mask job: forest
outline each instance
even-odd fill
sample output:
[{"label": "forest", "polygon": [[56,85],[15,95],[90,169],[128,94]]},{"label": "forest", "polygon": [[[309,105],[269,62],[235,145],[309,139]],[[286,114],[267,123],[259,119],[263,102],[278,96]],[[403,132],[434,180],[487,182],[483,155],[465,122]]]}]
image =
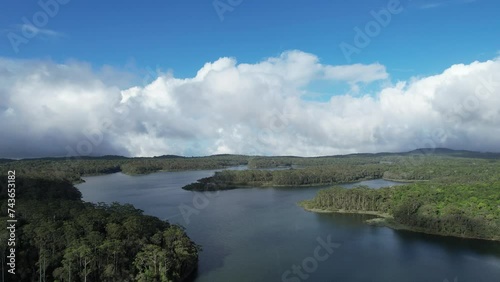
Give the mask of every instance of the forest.
[{"label": "forest", "polygon": [[324,211],[380,214],[387,217],[381,222],[392,227],[406,229],[433,234],[482,239],[500,240],[500,181],[491,182],[461,183],[454,184],[444,183],[420,182],[402,186],[374,189],[363,187],[358,187],[351,189],[336,187],[319,191],[313,200],[302,201],[300,205],[311,211]]},{"label": "forest", "polygon": [[499,178],[496,172],[500,167],[500,159],[495,155],[483,155],[487,158],[476,158],[453,154],[391,154],[387,155],[375,154],[373,155],[357,155],[333,157],[304,158],[292,157],[257,157],[249,160],[249,170],[227,170],[216,172],[214,176],[202,179],[183,188],[187,190],[219,190],[250,186],[295,186],[328,185],[355,182],[371,179],[382,179],[405,182],[413,182],[436,181],[443,183],[467,183],[481,181],[492,181]]},{"label": "forest", "polygon": [[[340,169],[344,166],[348,166],[357,170],[356,166],[365,166],[374,165],[389,173],[385,178],[397,179],[398,178],[411,179],[432,177],[422,164],[430,162],[437,165],[446,166],[450,163],[459,169],[464,164],[468,164],[470,159],[477,159],[483,161],[494,161],[500,159],[500,153],[483,153],[435,148],[433,149],[421,149],[409,152],[397,153],[359,154],[313,157],[275,156],[252,156],[224,154],[201,157],[187,157],[172,155],[167,155],[149,158],[131,158],[119,156],[85,157],[86,156],[74,157],[46,158],[16,160],[8,159],[0,159],[0,172],[15,169],[22,175],[44,178],[64,178],[76,183],[83,181],[81,177],[86,176],[120,172],[131,175],[152,173],[162,171],[201,170],[220,169],[244,165],[253,170],[283,168],[318,168],[327,166]],[[437,175],[439,171],[429,172]],[[308,171],[314,174],[313,170]]]},{"label": "forest", "polygon": [[382,222],[389,226],[428,233],[461,237],[500,240],[500,161],[496,159],[453,158],[441,157],[431,157],[411,166],[396,165],[384,172],[384,178],[409,180],[411,183],[401,186],[373,189],[362,187],[351,189],[336,187],[319,191],[314,199],[301,202],[300,205],[309,210],[318,211],[377,213],[388,216]]},{"label": "forest", "polygon": [[[183,281],[196,269],[200,247],[190,240],[183,228],[144,214],[130,205],[85,203],[81,199],[81,193],[72,185],[82,181],[85,176],[120,172],[128,174],[142,174],[164,171],[219,169],[247,165],[249,170],[224,170],[182,188],[196,191],[229,189],[243,187],[261,187],[288,186],[306,189],[313,185],[334,186],[320,191],[315,198],[299,203],[306,209],[315,211],[376,213],[385,216],[385,224],[392,227],[443,235],[473,238],[500,240],[500,154],[494,154],[438,149],[430,153],[423,150],[404,153],[358,154],[342,156],[313,157],[309,158],[285,156],[280,157],[225,155],[202,157],[163,156],[151,158],[129,158],[117,156],[66,158],[50,158],[17,160],[1,159],[0,173],[6,177],[9,170],[16,170],[16,231],[19,249],[16,276],[18,281]],[[392,180],[410,182],[403,186],[374,189],[363,187],[346,189],[335,186],[342,183],[381,178]],[[0,180],[0,197],[1,219],[5,222],[8,206],[7,177]],[[7,244],[1,244],[2,266],[6,266]],[[1,229],[0,236],[2,242],[8,239],[7,229]]]},{"label": "forest", "polygon": [[172,155],[149,158],[129,158],[118,156],[88,157],[27,159],[19,160],[5,160],[0,163],[0,172],[5,174],[7,170],[15,169],[21,175],[27,175],[42,178],[52,178],[67,179],[74,183],[83,182],[82,177],[120,172],[131,175],[154,173],[160,171],[204,170],[225,168],[247,164],[249,157],[236,155],[217,155],[205,157],[189,157],[173,156]]},{"label": "forest", "polygon": [[294,186],[327,185],[352,182],[364,180],[382,178],[384,171],[384,166],[378,165],[329,165],[325,166],[306,167],[298,169],[276,170],[258,170],[260,169],[238,171],[234,170],[227,170],[216,172],[214,176],[198,180],[198,182],[187,185],[182,188],[186,190],[205,191],[230,189],[238,187],[251,186]]},{"label": "forest", "polygon": [[9,234],[4,227],[0,232],[0,252],[2,256],[2,276],[11,281],[182,281],[196,270],[200,247],[190,240],[182,227],[170,224],[155,217],[145,215],[139,210],[130,205],[122,205],[115,203],[109,205],[86,203],[81,200],[81,194],[69,180],[52,177],[41,178],[35,177],[20,176],[15,180],[16,187],[15,206],[7,202],[7,177],[0,179],[0,199],[2,214],[1,221],[6,222],[7,208],[15,208],[16,224],[16,270],[14,276],[6,271],[6,257],[10,247],[6,244]]},{"label": "forest", "polygon": [[[384,224],[393,227],[434,234],[483,239],[500,240],[500,160],[496,154],[447,151],[436,154],[398,154],[355,155],[348,157],[332,158],[260,157],[252,160],[254,169],[241,171],[226,170],[183,187],[183,189],[201,191],[230,189],[242,187],[292,186],[298,188],[313,185],[333,185],[370,179],[383,179],[407,182],[407,185],[378,189],[370,189],[366,187],[347,189],[336,186],[332,188],[321,190],[314,199],[301,202],[300,205],[309,210],[318,211],[344,212],[377,214],[385,216]],[[256,169],[257,167],[289,167],[281,170]]]}]

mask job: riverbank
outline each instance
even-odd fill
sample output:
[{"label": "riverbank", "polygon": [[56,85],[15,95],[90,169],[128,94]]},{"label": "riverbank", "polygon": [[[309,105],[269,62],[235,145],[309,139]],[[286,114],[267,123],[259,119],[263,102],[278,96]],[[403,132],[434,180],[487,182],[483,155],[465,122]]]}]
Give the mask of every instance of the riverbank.
[{"label": "riverbank", "polygon": [[317,213],[327,213],[350,214],[363,214],[377,216],[376,218],[366,220],[365,223],[373,226],[382,227],[387,227],[396,230],[401,230],[432,235],[448,237],[453,237],[465,239],[484,240],[489,241],[500,242],[500,237],[488,238],[482,238],[466,236],[460,236],[453,234],[444,234],[430,231],[419,228],[412,227],[399,223],[395,221],[393,216],[389,214],[376,211],[369,211],[347,210],[333,210],[313,208],[307,207],[306,201],[302,201],[297,204],[307,211]]},{"label": "riverbank", "polygon": [[391,218],[393,217],[389,214],[375,211],[365,211],[345,210],[328,210],[324,209],[310,208],[305,206],[299,202],[298,206],[300,206],[305,210],[310,212],[321,213],[329,213],[350,214],[362,214],[378,216],[380,218]]},{"label": "riverbank", "polygon": [[[167,219],[171,222],[185,226],[187,234],[198,244],[203,246],[196,275],[192,281],[232,281],[234,277],[244,277],[244,281],[281,281],[281,274],[294,265],[302,265],[303,259],[313,255],[314,248],[321,245],[315,239],[320,238],[327,242],[344,244],[333,252],[329,259],[319,263],[318,270],[306,281],[343,281],[353,272],[362,272],[364,276],[358,278],[368,281],[387,281],[386,273],[379,270],[396,264],[401,276],[390,276],[397,281],[405,281],[405,277],[420,277],[422,281],[437,281],[435,272],[444,271],[465,277],[474,277],[475,273],[484,272],[484,278],[494,282],[500,271],[496,266],[500,261],[500,243],[475,240],[461,240],[436,236],[427,236],[406,232],[401,236],[391,229],[374,227],[361,222],[376,216],[368,215],[330,215],[307,212],[297,206],[296,202],[309,198],[322,188],[268,188],[238,189],[209,193],[186,192],[177,188],[192,180],[204,177],[203,173],[194,172],[189,173],[156,174],[140,177],[125,177],[121,175],[111,175],[89,179],[80,188],[86,200],[92,202],[110,202],[115,201],[134,204],[150,215]],[[384,181],[369,181],[361,184],[376,190]],[[185,210],[185,216],[179,215],[179,206]],[[453,252],[453,263],[449,263],[449,252]],[[411,252],[411,248],[419,248],[417,253]],[[429,266],[429,257],[433,258],[433,264]],[[277,273],[277,261],[282,266]],[[328,253],[321,249],[320,255]],[[391,250],[388,254],[380,250]],[[421,269],[428,270],[423,275]],[[167,188],[159,189],[160,185]],[[248,268],[243,265],[253,266]]]},{"label": "riverbank", "polygon": [[[236,182],[222,180],[218,179],[217,175],[200,179],[199,178],[196,182],[183,186],[182,189],[190,191],[199,191],[197,192],[207,191],[228,190],[240,188],[258,187],[261,188],[275,188],[292,187],[297,188],[322,187],[326,187],[324,188],[345,184],[349,184],[372,180],[386,180],[386,179],[379,177],[366,177],[355,179],[349,181],[329,182],[325,182],[302,184],[278,184],[271,181],[258,181]],[[409,182],[387,180],[388,181],[396,182],[401,183],[407,183]]]},{"label": "riverbank", "polygon": [[389,214],[376,211],[369,211],[347,210],[333,210],[313,208],[307,207],[306,201],[302,201],[297,204],[308,212],[327,214],[331,213],[344,214],[361,214],[377,216],[376,218],[366,220],[365,223],[370,225],[382,227],[386,227],[397,230],[404,230],[418,232],[407,226],[401,225],[394,221],[393,217]]}]

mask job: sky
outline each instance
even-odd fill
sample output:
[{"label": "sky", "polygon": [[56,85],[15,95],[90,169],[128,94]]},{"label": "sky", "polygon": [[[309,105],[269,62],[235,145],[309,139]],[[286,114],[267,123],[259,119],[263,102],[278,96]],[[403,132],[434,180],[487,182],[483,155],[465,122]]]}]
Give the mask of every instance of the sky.
[{"label": "sky", "polygon": [[356,1],[290,0],[185,0],[113,1],[41,0],[37,1],[4,1],[0,7],[0,158],[119,154],[129,156],[151,156],[169,154],[196,156],[222,153],[314,156],[365,152],[404,151],[425,147],[462,149],[500,152],[500,2],[491,0],[361,0]]}]

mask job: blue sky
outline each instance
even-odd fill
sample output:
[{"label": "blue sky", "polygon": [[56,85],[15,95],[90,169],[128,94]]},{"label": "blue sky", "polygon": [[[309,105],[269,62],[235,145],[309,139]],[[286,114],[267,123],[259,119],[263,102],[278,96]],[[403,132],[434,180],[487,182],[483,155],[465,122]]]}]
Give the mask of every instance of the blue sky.
[{"label": "blue sky", "polygon": [[[35,1],[4,1],[0,14],[0,26],[3,30],[0,46],[0,57],[49,59],[59,62],[74,59],[91,63],[95,67],[107,65],[138,72],[151,69],[173,70],[177,77],[192,77],[204,63],[226,56],[237,58],[238,62],[255,63],[265,58],[278,55],[283,51],[296,49],[317,55],[323,63],[339,65],[348,63],[338,45],[343,42],[353,43],[355,26],[363,29],[372,18],[371,11],[378,11],[388,6],[389,0],[375,0],[365,1],[243,0],[230,11],[224,12],[222,22],[216,11],[213,1],[205,0],[96,1],[83,1],[71,0],[66,4],[61,4],[58,13],[41,28],[55,32],[51,34],[40,34],[26,44],[20,44],[18,53],[14,52],[6,35],[8,31],[19,31],[23,16],[32,21],[34,14],[42,9]],[[453,64],[489,59],[496,56],[500,43],[500,2],[491,0],[447,0],[401,0],[403,12],[393,15],[389,24],[358,54],[353,54],[351,63],[368,64],[378,62],[386,66],[393,79],[405,79],[414,75],[426,75],[438,73]],[[221,4],[229,0],[220,0]]]},{"label": "blue sky", "polygon": [[0,19],[0,131],[10,133],[0,140],[0,157],[28,157],[117,154],[130,156],[181,155],[206,155],[223,153],[314,156],[363,152],[404,151],[425,147],[438,147],[500,152],[500,16],[500,2],[492,0],[308,0],[161,0],[133,1],[59,0],[11,1],[1,3]]}]

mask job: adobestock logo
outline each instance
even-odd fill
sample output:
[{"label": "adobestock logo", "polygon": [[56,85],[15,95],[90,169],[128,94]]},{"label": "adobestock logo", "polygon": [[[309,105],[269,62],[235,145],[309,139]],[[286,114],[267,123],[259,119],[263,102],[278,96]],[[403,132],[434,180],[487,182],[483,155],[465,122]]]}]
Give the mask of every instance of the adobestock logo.
[{"label": "adobestock logo", "polygon": [[220,21],[223,22],[225,18],[224,15],[225,13],[234,11],[236,7],[242,4],[243,0],[213,0],[212,4],[218,16]]},{"label": "adobestock logo", "polygon": [[50,18],[54,18],[58,14],[60,10],[60,6],[67,4],[71,1],[69,0],[41,0],[37,2],[41,9],[36,12],[32,15],[30,20],[26,17],[21,18],[23,24],[19,25],[21,30],[20,34],[14,32],[10,32],[6,35],[15,53],[20,52],[19,48],[21,44],[27,44],[29,40],[33,38],[39,34],[44,33],[49,35],[53,35],[58,34],[52,31],[42,30],[48,23]]},{"label": "adobestock logo", "polygon": [[390,0],[386,7],[377,12],[372,10],[370,13],[373,19],[367,23],[365,25],[363,29],[357,26],[354,28],[355,34],[353,40],[353,45],[345,42],[340,43],[339,46],[344,56],[349,63],[351,62],[351,56],[354,54],[358,54],[371,43],[373,37],[377,37],[381,32],[383,27],[387,27],[392,20],[392,15],[396,15],[402,12],[403,8],[399,0]]},{"label": "adobestock logo", "polygon": [[322,237],[317,237],[316,240],[318,244],[315,248],[312,256],[307,257],[302,260],[301,264],[297,265],[292,265],[291,270],[287,270],[282,274],[281,279],[282,282],[298,282],[309,279],[311,273],[313,273],[318,269],[320,262],[326,261],[333,253],[335,249],[339,248],[342,244],[331,242],[331,235],[328,235],[324,241]]}]

